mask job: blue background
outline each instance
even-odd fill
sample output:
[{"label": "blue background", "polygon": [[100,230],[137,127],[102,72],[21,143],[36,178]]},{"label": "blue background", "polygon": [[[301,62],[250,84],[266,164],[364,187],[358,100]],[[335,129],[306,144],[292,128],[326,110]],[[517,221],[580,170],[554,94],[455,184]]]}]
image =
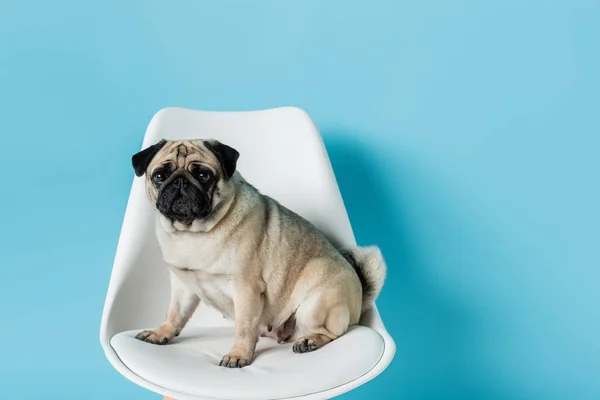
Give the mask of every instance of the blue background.
[{"label": "blue background", "polygon": [[247,110],[294,104],[307,110],[322,131],[359,243],[379,243],[389,263],[389,279],[378,304],[398,347],[394,362],[378,379],[348,394],[344,398],[455,399],[599,399],[600,387],[600,3],[592,0],[550,1],[255,1],[5,1],[0,1],[0,128],[2,156],[0,317],[3,343],[0,352],[0,393],[15,399],[158,399],[119,376],[104,357],[98,339],[103,302],[131,180],[130,156],[139,149],[146,125],[157,110],[168,105],[211,110]]}]

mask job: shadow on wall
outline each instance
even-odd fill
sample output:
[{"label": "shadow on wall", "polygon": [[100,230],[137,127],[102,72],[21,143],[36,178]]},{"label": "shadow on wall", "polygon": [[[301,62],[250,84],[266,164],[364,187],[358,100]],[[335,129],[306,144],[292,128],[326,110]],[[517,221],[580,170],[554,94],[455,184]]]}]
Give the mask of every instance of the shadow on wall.
[{"label": "shadow on wall", "polygon": [[486,353],[477,342],[478,317],[458,297],[443,292],[426,273],[436,268],[423,258],[428,244],[415,241],[414,226],[422,210],[405,208],[406,193],[410,192],[409,181],[410,172],[398,174],[384,169],[387,154],[376,154],[368,145],[345,139],[343,137],[368,137],[368,135],[345,135],[338,132],[324,132],[325,142],[358,244],[363,245],[376,244],[380,246],[388,265],[388,278],[377,303],[384,322],[397,344],[396,355],[389,368],[377,378],[377,385],[366,385],[351,392],[345,398],[368,398],[376,392],[377,398],[434,399],[502,399],[515,398],[514,392],[485,361]]}]

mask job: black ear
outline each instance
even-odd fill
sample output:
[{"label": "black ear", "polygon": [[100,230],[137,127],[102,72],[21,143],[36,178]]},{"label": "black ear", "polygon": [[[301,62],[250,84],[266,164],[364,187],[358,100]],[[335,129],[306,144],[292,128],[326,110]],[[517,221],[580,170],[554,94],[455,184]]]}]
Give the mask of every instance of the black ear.
[{"label": "black ear", "polygon": [[224,172],[225,176],[225,180],[228,180],[234,173],[236,169],[236,164],[239,157],[239,152],[233,148],[214,140],[212,141],[204,141],[206,148],[213,152],[219,161]]},{"label": "black ear", "polygon": [[149,164],[153,158],[158,152],[166,143],[166,140],[163,139],[157,143],[147,148],[132,156],[132,165],[134,169],[136,176],[140,177],[144,174]]}]

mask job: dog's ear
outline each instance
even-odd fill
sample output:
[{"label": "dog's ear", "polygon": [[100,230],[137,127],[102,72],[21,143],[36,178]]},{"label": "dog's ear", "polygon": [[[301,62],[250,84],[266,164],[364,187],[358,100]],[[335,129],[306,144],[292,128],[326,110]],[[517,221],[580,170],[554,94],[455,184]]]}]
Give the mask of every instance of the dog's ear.
[{"label": "dog's ear", "polygon": [[148,166],[154,157],[166,143],[166,140],[163,139],[157,143],[143,150],[132,156],[132,165],[134,169],[136,176],[140,177],[144,174]]},{"label": "dog's ear", "polygon": [[219,142],[215,140],[205,141],[204,143],[207,149],[214,153],[220,163],[225,176],[224,177],[226,181],[231,178],[235,171],[238,158],[239,158],[239,152],[233,148],[229,146]]}]

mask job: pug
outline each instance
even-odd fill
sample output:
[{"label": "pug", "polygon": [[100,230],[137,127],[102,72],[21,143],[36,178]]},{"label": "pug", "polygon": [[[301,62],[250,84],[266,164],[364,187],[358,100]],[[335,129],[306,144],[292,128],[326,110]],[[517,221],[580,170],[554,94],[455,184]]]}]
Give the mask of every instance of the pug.
[{"label": "pug", "polygon": [[380,250],[376,246],[338,249],[310,222],[260,192],[244,179],[236,169],[239,153],[234,148],[215,140],[162,140],[132,156],[132,163],[136,176],[145,178],[147,197],[156,209],[156,233],[164,261],[170,272],[171,295],[166,320],[157,328],[140,332],[136,339],[163,346],[181,332],[201,301],[232,320],[235,327],[235,340],[229,353],[222,358],[220,366],[239,369],[251,363],[256,345],[261,335],[269,336],[281,343],[293,342],[293,351],[297,353],[312,352],[343,335],[349,327],[358,323],[362,313],[370,307],[382,288],[386,273],[386,266]]}]

